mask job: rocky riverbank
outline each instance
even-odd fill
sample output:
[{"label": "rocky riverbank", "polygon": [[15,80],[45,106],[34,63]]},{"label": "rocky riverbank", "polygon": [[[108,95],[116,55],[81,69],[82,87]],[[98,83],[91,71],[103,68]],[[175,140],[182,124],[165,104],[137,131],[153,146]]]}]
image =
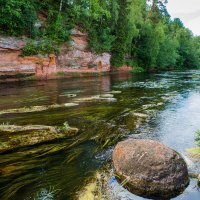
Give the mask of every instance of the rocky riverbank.
[{"label": "rocky riverbank", "polygon": [[[0,55],[1,59],[0,68],[0,82],[19,80],[49,79],[54,79],[77,76],[94,75],[99,74],[106,73],[111,71],[110,60],[111,55],[108,53],[96,54],[91,51],[88,46],[88,37],[87,33],[83,33],[76,28],[71,31],[71,41],[61,45],[59,54],[52,53],[48,55],[44,55],[22,56],[22,51],[28,42],[28,38],[21,38],[0,36]],[[133,68],[127,66],[123,66],[122,68],[116,70],[128,71]]]}]

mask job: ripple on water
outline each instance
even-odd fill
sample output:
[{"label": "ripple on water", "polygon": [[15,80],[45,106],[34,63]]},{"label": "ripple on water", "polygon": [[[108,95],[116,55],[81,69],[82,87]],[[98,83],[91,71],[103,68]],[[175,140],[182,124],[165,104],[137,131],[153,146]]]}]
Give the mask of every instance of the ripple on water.
[{"label": "ripple on water", "polygon": [[167,89],[173,86],[175,86],[176,82],[172,79],[170,79],[162,78],[161,80],[157,80],[153,81],[148,80],[144,82],[137,82],[127,81],[114,86],[114,88],[124,89],[127,88],[138,88],[155,89]]}]

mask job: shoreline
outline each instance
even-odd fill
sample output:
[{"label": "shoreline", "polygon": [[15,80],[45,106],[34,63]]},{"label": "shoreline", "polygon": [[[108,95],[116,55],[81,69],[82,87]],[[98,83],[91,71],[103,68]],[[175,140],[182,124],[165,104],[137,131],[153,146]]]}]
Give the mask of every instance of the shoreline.
[{"label": "shoreline", "polygon": [[[89,70],[74,70],[68,71],[70,70],[64,71],[58,71],[52,74],[50,74],[46,76],[39,77],[34,73],[0,73],[0,84],[4,83],[15,82],[34,81],[56,80],[62,79],[77,78],[91,77],[104,76],[113,74],[124,73],[132,73],[132,69],[135,69],[127,66],[122,66],[124,67],[112,69],[109,71]],[[161,72],[183,71],[186,69],[179,70],[175,69],[170,69],[168,70],[154,70],[147,72],[147,71],[136,73],[133,72],[133,74],[140,74],[149,73],[149,74]],[[196,69],[190,69],[193,70],[198,70]]]},{"label": "shoreline", "polygon": [[43,80],[41,81],[48,80],[56,80],[60,79],[77,78],[88,77],[103,76],[111,74],[124,73],[131,73],[130,67],[126,69],[124,68],[119,69],[107,71],[88,71],[88,70],[84,72],[83,69],[80,73],[80,71],[68,71],[70,72],[62,71],[57,71],[56,73],[49,75],[45,77],[38,77],[34,74],[24,73],[6,74],[0,74],[0,83],[16,82],[25,81],[38,81]]}]

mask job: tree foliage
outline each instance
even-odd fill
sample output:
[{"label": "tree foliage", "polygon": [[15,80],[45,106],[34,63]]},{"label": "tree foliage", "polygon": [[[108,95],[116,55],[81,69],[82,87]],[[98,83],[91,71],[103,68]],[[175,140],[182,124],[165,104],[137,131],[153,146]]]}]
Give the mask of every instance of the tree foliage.
[{"label": "tree foliage", "polygon": [[34,28],[34,23],[36,20],[36,16],[35,3],[34,1],[24,0],[19,1],[17,0],[0,0],[0,11],[1,9],[0,16],[0,32],[3,33],[10,35],[17,35],[24,34],[30,36],[34,33],[35,29]]},{"label": "tree foliage", "polygon": [[[70,30],[76,26],[84,31],[88,32],[89,38],[89,45],[92,50],[98,53],[109,52],[112,54],[111,61],[112,66],[119,67],[125,64],[142,67],[146,70],[165,69],[170,69],[195,68],[200,67],[200,37],[194,36],[191,31],[184,26],[180,19],[171,19],[166,7],[167,0],[73,0],[0,0],[0,33],[5,35],[24,36],[30,38],[29,46],[25,48],[25,54],[40,53],[43,51],[47,53],[51,50],[58,52],[57,47],[62,43],[70,39]],[[36,24],[41,13],[46,19],[44,25],[39,29]],[[39,43],[34,41],[40,41]]]}]

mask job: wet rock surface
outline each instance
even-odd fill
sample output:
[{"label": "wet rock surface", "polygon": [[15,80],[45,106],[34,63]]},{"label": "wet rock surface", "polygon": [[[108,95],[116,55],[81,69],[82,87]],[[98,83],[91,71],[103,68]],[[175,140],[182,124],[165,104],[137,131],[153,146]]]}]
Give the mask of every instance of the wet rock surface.
[{"label": "wet rock surface", "polygon": [[162,144],[156,141],[151,140],[137,139],[128,139],[117,144],[114,150],[112,157],[115,169],[121,180],[127,182],[127,185],[130,191],[134,193],[145,197],[163,199],[173,197],[183,192],[186,187],[189,183],[188,172],[186,164],[182,157],[178,153]]},{"label": "wet rock surface", "polygon": [[79,104],[71,102],[69,103],[61,104],[47,105],[37,106],[21,107],[23,108],[9,109],[0,111],[0,115],[6,114],[19,113],[17,114],[22,113],[26,113],[39,112],[48,110],[53,109],[65,107],[71,107],[78,106]]},{"label": "wet rock surface", "polygon": [[1,138],[0,143],[0,153],[1,153],[22,147],[35,145],[38,144],[51,141],[58,139],[64,138],[68,136],[72,136],[76,134],[78,131],[78,129],[69,127],[67,129],[56,127],[40,125],[29,125],[25,126],[7,125],[1,125],[0,128],[0,134]]},{"label": "wet rock surface", "polygon": [[0,111],[0,115],[12,113],[26,113],[35,112],[39,112],[44,111],[50,109],[62,107],[62,105],[61,105],[55,104],[57,105],[53,105],[45,106],[47,105],[41,106],[33,106],[20,108],[12,109],[2,110]]},{"label": "wet rock surface", "polygon": [[200,158],[200,147],[195,147],[197,148],[191,148],[186,150],[189,155],[190,156],[194,158]]},{"label": "wet rock surface", "polygon": [[111,94],[103,94],[101,95],[96,95],[89,97],[79,98],[74,101],[76,102],[115,102],[118,100],[112,96],[115,96]]}]

